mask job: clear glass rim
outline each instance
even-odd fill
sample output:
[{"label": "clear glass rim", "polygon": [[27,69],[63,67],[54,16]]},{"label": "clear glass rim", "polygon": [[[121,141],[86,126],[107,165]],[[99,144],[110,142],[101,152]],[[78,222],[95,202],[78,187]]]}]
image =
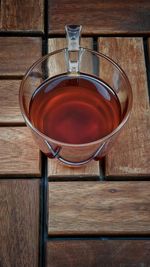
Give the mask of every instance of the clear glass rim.
[{"label": "clear glass rim", "polygon": [[99,139],[95,141],[89,142],[91,143],[75,144],[61,142],[58,140],[53,139],[39,131],[31,122],[26,115],[25,109],[24,108],[22,98],[23,100],[23,94],[24,84],[27,78],[33,69],[38,65],[51,56],[66,50],[69,48],[63,48],[50,53],[40,58],[35,62],[31,66],[27,71],[24,76],[22,80],[20,85],[19,96],[19,102],[22,115],[27,125],[35,132],[50,143],[56,143],[57,145],[71,147],[79,147],[77,148],[85,147],[91,145],[96,145],[107,140],[117,133],[125,124],[127,121],[131,112],[133,100],[133,95],[131,86],[128,78],[124,71],[114,60],[102,53],[94,51],[90,49],[82,47],[79,49],[83,49],[99,57],[105,58],[108,61],[117,68],[120,73],[123,77],[127,84],[127,86],[129,94],[129,100],[127,109],[123,119],[117,127],[110,133],[102,138]]}]

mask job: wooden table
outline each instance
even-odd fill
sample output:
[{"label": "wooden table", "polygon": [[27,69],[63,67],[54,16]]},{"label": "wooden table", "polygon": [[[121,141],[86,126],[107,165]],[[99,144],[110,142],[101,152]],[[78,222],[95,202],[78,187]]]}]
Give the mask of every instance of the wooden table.
[{"label": "wooden table", "polygon": [[[146,0],[141,1],[97,0],[73,0],[36,0],[24,1],[2,0],[0,12],[0,267],[140,267],[150,267],[150,261],[150,136],[149,132],[150,123],[149,95],[148,90],[150,83],[149,69],[150,47],[150,2]],[[27,68],[42,55],[66,45],[64,35],[64,24],[83,24],[83,32],[82,45],[104,53],[120,64],[127,74],[132,85],[134,100],[131,118],[116,144],[107,157],[99,163],[95,161],[84,167],[76,169],[64,167],[54,160],[47,159],[38,149],[25,125],[19,109],[18,98],[18,93],[20,82]]]}]

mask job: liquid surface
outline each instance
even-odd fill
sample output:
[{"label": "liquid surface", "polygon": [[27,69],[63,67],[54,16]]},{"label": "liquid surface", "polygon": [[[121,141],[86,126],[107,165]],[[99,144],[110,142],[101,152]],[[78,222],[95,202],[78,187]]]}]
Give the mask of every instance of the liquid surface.
[{"label": "liquid surface", "polygon": [[115,93],[101,81],[91,76],[83,74],[76,76],[71,76],[64,74],[65,75],[60,75],[48,80],[39,87],[33,94],[30,104],[30,119],[33,125],[40,131],[49,137],[58,141],[73,144],[83,144],[95,141],[109,134],[117,127],[121,120],[121,109],[119,101]]}]

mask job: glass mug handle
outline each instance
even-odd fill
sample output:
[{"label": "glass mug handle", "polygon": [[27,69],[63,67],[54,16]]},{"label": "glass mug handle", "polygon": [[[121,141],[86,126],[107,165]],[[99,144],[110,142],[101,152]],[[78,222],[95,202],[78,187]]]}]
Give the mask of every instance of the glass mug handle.
[{"label": "glass mug handle", "polygon": [[81,166],[87,163],[96,158],[103,148],[105,144],[104,142],[96,151],[92,156],[85,160],[84,161],[76,162],[69,161],[60,156],[59,153],[61,149],[62,148],[58,148],[55,152],[54,150],[50,144],[49,144],[47,140],[45,140],[45,142],[48,148],[53,155],[55,159],[56,158],[61,162],[65,164],[67,164],[73,167]]}]

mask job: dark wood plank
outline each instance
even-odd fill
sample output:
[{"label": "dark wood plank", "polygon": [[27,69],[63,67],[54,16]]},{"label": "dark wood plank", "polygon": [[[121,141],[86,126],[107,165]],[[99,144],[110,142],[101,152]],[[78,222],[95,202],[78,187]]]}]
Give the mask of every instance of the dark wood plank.
[{"label": "dark wood plank", "polygon": [[41,38],[29,37],[0,37],[0,63],[1,61],[0,68],[0,76],[15,75],[24,75],[27,70],[30,66],[32,64],[42,55],[42,43]]},{"label": "dark wood plank", "polygon": [[49,182],[49,212],[48,231],[50,235],[75,235],[90,234],[94,235],[98,234],[103,235],[108,234],[112,235],[125,234],[150,234],[150,204],[149,206],[150,198],[150,182],[92,182]]},{"label": "dark wood plank", "polygon": [[19,93],[20,80],[0,80],[0,125],[20,123],[24,123],[23,117],[22,117],[19,105],[18,95]]},{"label": "dark wood plank", "polygon": [[105,1],[99,0],[100,1],[94,0],[90,1],[82,0],[83,1],[75,0],[71,3],[70,0],[49,0],[49,33],[57,33],[61,34],[64,33],[64,24],[79,24],[83,25],[83,33],[90,34],[90,35],[97,34],[121,34],[119,33],[128,34],[133,34],[150,33],[150,1],[146,0],[142,1],[138,0],[123,1],[119,0],[109,0]]},{"label": "dark wood plank", "polygon": [[40,156],[38,147],[35,143],[31,134],[28,128],[26,127],[1,127],[0,130],[0,175],[2,176],[6,175],[7,176],[16,176],[20,175],[25,176],[32,175],[36,176],[40,176]]},{"label": "dark wood plank", "polygon": [[1,3],[1,30],[10,31],[34,31],[43,32],[44,30],[44,1],[42,0],[32,0],[28,1],[12,0],[2,0]]},{"label": "dark wood plank", "polygon": [[[148,91],[146,70],[145,63],[143,44],[142,38],[99,38],[99,50],[112,58],[121,65],[121,66],[125,71],[130,81],[133,92],[133,104],[132,113],[127,125],[124,129],[115,145],[106,158],[106,176],[134,176],[138,177],[143,176],[150,176],[150,152],[150,136],[149,132],[150,126],[150,113]],[[107,76],[108,74],[108,70],[106,70]]]},{"label": "dark wood plank", "polygon": [[[59,176],[60,177],[72,177],[76,176],[85,177],[89,176],[91,177],[95,176],[99,177],[100,173],[99,162],[95,161],[93,161],[90,163],[79,168],[69,168],[60,163],[56,160],[52,159],[48,159],[48,176],[52,178],[55,177]],[[49,52],[51,52],[57,49],[60,49],[67,46],[65,38],[50,38],[49,41]],[[62,60],[60,56],[59,62],[53,62],[51,67],[50,65],[50,73],[54,75],[56,75],[57,71],[62,71],[63,65],[63,58]],[[83,47],[87,47],[92,49],[93,43],[93,42],[92,38],[82,38],[81,43],[81,44]],[[87,64],[87,69],[89,66],[89,64]]]},{"label": "dark wood plank", "polygon": [[51,241],[47,243],[47,262],[46,267],[77,267],[139,267],[146,267],[150,266],[150,241],[132,240],[129,241],[125,240],[117,240],[113,241],[107,240],[103,241],[99,240],[71,240],[67,241]]},{"label": "dark wood plank", "polygon": [[39,249],[39,180],[0,180],[0,238],[1,242],[0,249],[0,267],[19,267],[27,267],[31,266],[34,267],[38,267]]}]

